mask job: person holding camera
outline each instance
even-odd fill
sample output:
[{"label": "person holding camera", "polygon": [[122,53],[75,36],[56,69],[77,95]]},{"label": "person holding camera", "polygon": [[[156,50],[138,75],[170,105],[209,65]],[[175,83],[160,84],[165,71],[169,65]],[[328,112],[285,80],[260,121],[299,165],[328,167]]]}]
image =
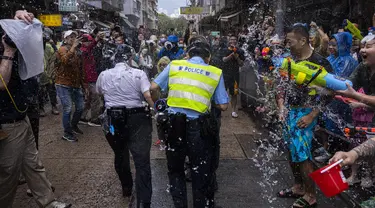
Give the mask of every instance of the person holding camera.
[{"label": "person holding camera", "polygon": [[[77,34],[75,31],[69,30],[63,34],[65,45],[61,46],[58,52],[57,57],[59,64],[56,70],[56,76],[55,81],[57,94],[61,101],[63,108],[63,119],[64,134],[62,139],[73,142],[77,140],[73,134],[73,133],[80,134],[84,133],[79,129],[77,125],[81,117],[84,107],[84,96],[82,88],[86,89],[85,80],[85,74],[82,65],[82,53],[79,48],[81,44],[81,38],[77,38]],[[71,120],[71,115],[74,101],[75,111]]]},{"label": "person holding camera", "polygon": [[[100,127],[99,115],[100,115],[102,105],[101,98],[97,93],[95,88],[98,75],[96,68],[94,53],[94,48],[101,39],[103,39],[105,34],[101,32],[94,38],[88,34],[82,34],[82,45],[80,49],[82,51],[83,63],[83,68],[85,72],[85,83],[89,89],[85,93],[87,99],[86,100],[84,109],[81,118],[80,123],[88,125],[94,127]],[[91,115],[89,118],[88,113],[91,110]]]},{"label": "person holding camera", "polygon": [[128,197],[132,196],[133,182],[130,166],[130,161],[129,150],[132,154],[136,170],[136,178],[137,208],[150,208],[152,191],[150,158],[152,127],[152,120],[149,108],[144,106],[143,102],[146,100],[149,106],[153,106],[154,104],[151,98],[150,89],[150,83],[146,75],[143,71],[131,67],[127,64],[132,57],[132,48],[127,45],[119,45],[112,58],[116,64],[114,68],[106,70],[100,74],[96,86],[97,92],[104,95],[105,104],[106,110],[104,116],[108,122],[103,122],[103,126],[105,126],[106,138],[115,155],[115,169],[119,177],[122,186],[123,196]]},{"label": "person holding camera", "polygon": [[158,58],[159,59],[165,56],[167,56],[171,61],[175,60],[180,59],[183,54],[184,54],[184,50],[178,47],[178,43],[179,41],[178,37],[174,35],[170,35],[164,45],[164,46],[159,53]]},{"label": "person holding camera", "polygon": [[237,39],[235,36],[231,36],[229,40],[229,47],[224,57],[223,58],[223,62],[225,62],[225,66],[223,67],[223,71],[225,83],[226,88],[229,89],[229,93],[231,96],[232,118],[236,118],[238,117],[237,110],[237,94],[235,91],[235,84],[236,82],[238,87],[239,83],[239,68],[243,66],[244,64],[245,58],[244,51],[238,47],[237,43]]},{"label": "person holding camera", "polygon": [[[158,44],[158,40],[156,36],[155,35],[151,35],[149,40],[146,42],[148,46],[150,56],[151,56],[153,61],[153,65],[154,67],[157,66],[158,60],[158,55],[161,49],[161,48]],[[155,67],[155,71],[156,73],[156,69]]]},{"label": "person holding camera", "polygon": [[[28,109],[28,90],[29,86],[26,81],[21,80],[18,59],[19,54],[13,41],[7,35],[2,37],[2,46],[0,69],[0,107],[0,202],[0,207],[8,208],[12,207],[18,184],[21,171],[25,178],[27,183],[39,207],[50,208],[66,208],[71,207],[71,204],[66,204],[55,200],[50,181],[46,177],[45,169],[39,158],[33,133],[27,113]],[[22,20],[32,25],[34,15],[24,10],[22,11],[16,11],[15,20]],[[25,34],[19,33],[15,33],[19,36]]]},{"label": "person holding camera", "polygon": [[52,35],[47,32],[47,28],[43,33],[44,58],[44,71],[40,77],[40,84],[41,86],[39,95],[39,113],[40,117],[46,116],[46,113],[44,107],[46,103],[46,97],[49,97],[50,102],[52,107],[51,111],[53,115],[59,115],[59,111],[57,107],[57,103],[56,92],[54,81],[54,66],[56,59],[56,53],[57,49],[53,42],[50,35]]}]

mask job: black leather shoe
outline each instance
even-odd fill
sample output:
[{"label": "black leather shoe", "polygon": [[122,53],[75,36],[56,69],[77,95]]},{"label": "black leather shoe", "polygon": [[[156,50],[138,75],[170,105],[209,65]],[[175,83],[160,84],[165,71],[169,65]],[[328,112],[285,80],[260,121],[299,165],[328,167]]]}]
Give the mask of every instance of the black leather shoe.
[{"label": "black leather shoe", "polygon": [[151,203],[141,203],[140,206],[140,208],[150,208],[151,207]]}]

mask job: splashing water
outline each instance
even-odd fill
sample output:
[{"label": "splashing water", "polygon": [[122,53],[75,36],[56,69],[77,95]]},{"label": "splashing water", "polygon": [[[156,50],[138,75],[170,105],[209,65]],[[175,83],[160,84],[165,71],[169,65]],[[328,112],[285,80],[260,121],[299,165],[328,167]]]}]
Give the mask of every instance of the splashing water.
[{"label": "splashing water", "polygon": [[167,184],[167,187],[166,192],[170,193],[170,189],[172,186],[173,185]]},{"label": "splashing water", "polygon": [[164,151],[168,148],[167,147],[164,143],[165,142],[161,142],[159,145],[159,149],[160,151]]},{"label": "splashing water", "polygon": [[[278,146],[268,145],[262,142],[255,151],[255,155],[251,158],[255,165],[262,172],[261,179],[258,183],[262,188],[263,192],[261,197],[266,200],[271,204],[276,200],[274,193],[273,187],[279,183],[279,181],[272,179],[275,174],[279,172],[279,168],[275,165],[272,159],[279,156],[283,153],[280,151]],[[273,143],[277,142],[281,140],[281,138],[277,136],[277,134],[271,132],[269,135],[269,143]]]}]

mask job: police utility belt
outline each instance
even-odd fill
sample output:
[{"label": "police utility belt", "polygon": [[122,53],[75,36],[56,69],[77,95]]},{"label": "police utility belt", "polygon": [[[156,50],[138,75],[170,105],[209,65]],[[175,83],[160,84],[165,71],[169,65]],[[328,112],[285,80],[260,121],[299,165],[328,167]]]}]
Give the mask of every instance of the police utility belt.
[{"label": "police utility belt", "polygon": [[191,129],[198,130],[200,131],[200,135],[202,139],[210,141],[214,141],[219,131],[217,121],[215,117],[210,114],[203,114],[198,117],[200,118],[193,119],[187,118],[186,114],[180,113],[171,114],[167,117],[169,118],[168,125],[167,143],[172,145],[178,143],[185,143],[186,141],[187,132]]},{"label": "police utility belt", "polygon": [[108,109],[107,108],[108,123],[109,127],[109,131],[113,136],[115,133],[115,123],[117,123],[119,121],[126,125],[127,124],[128,116],[134,114],[144,113],[146,114],[150,113],[150,109],[147,107],[130,108],[126,108],[125,106],[121,107],[112,107]]}]

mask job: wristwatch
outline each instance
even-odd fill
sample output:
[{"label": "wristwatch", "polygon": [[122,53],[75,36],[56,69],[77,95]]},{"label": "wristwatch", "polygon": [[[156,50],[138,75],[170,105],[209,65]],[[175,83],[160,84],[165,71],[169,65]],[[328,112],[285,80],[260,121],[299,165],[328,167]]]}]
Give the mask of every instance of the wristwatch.
[{"label": "wristwatch", "polygon": [[0,59],[11,60],[13,60],[13,57],[5,56],[0,56]]}]

